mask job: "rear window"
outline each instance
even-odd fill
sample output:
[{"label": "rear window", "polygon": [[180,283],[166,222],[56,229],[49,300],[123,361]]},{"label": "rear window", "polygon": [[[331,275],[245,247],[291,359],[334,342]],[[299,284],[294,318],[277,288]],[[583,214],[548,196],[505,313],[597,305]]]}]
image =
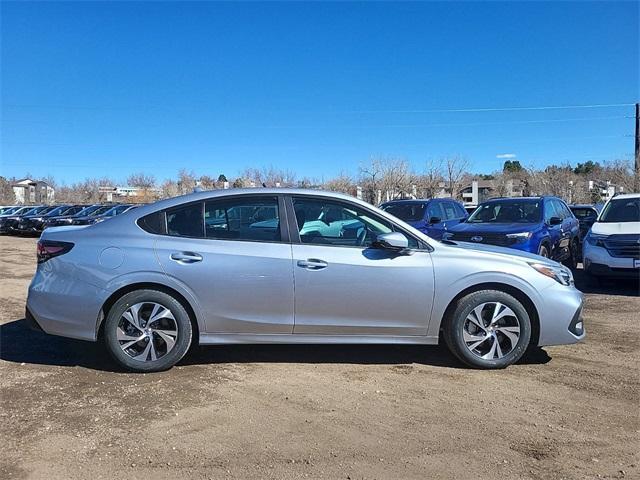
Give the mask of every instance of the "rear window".
[{"label": "rear window", "polygon": [[424,218],[425,204],[419,203],[402,203],[398,204],[391,204],[383,206],[383,210],[392,215],[404,221],[419,221]]},{"label": "rear window", "polygon": [[585,208],[573,207],[571,210],[575,216],[579,219],[583,219],[591,217],[596,217],[597,215],[596,211],[593,209],[589,208]]}]

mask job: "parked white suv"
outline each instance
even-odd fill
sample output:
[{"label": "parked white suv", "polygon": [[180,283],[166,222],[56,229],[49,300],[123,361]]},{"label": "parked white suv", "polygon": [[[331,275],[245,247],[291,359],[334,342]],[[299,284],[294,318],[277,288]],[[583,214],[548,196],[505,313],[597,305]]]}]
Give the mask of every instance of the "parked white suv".
[{"label": "parked white suv", "polygon": [[607,202],[585,239],[583,247],[583,261],[586,272],[595,277],[623,277],[640,279],[640,194],[627,194],[616,196]]}]

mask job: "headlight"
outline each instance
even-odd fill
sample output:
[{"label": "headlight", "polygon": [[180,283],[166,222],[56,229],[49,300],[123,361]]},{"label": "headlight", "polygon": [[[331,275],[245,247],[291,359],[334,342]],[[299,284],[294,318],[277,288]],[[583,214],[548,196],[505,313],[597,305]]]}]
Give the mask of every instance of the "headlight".
[{"label": "headlight", "polygon": [[589,244],[595,246],[604,247],[604,239],[605,241],[607,237],[608,236],[604,235],[595,234],[590,231],[589,231],[585,239]]},{"label": "headlight", "polygon": [[509,239],[514,243],[523,243],[530,239],[532,235],[532,232],[519,232],[521,233],[516,233],[508,234],[505,236]]},{"label": "headlight", "polygon": [[562,285],[569,286],[574,284],[573,276],[571,272],[568,268],[561,266],[556,267],[551,265],[536,263],[530,263],[529,265],[537,271],[542,274],[548,277],[553,279]]}]

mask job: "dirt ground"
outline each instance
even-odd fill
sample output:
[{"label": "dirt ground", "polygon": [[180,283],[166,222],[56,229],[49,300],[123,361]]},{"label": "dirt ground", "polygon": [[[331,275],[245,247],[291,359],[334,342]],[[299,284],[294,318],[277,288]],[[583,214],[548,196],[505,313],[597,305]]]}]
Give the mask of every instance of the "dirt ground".
[{"label": "dirt ground", "polygon": [[117,371],[103,349],[94,344],[49,336],[28,330],[23,319],[27,288],[35,267],[35,240],[0,236],[0,478],[130,479],[305,478],[352,479],[640,478],[640,335],[640,298],[633,284],[611,283],[597,289],[588,286],[578,271],[577,285],[588,294],[584,315],[589,336],[583,344],[547,348],[503,371],[477,371],[464,368],[442,347],[390,346],[240,346],[199,348],[170,372],[142,375]]}]

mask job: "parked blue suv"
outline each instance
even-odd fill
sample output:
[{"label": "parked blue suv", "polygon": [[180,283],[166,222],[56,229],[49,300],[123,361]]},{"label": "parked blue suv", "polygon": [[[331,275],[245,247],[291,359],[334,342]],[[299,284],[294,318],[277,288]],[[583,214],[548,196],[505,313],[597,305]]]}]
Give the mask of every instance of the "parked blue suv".
[{"label": "parked blue suv", "polygon": [[579,222],[564,202],[557,197],[521,197],[519,198],[501,198],[493,199],[481,204],[477,209],[465,222],[450,228],[442,239],[447,240],[489,244],[507,247],[534,253],[563,262],[571,267],[575,267],[579,252]]},{"label": "parked blue suv", "polygon": [[387,202],[381,205],[380,208],[411,225],[436,240],[441,240],[445,231],[465,220],[468,215],[462,204],[449,198],[422,200],[398,200]]}]

